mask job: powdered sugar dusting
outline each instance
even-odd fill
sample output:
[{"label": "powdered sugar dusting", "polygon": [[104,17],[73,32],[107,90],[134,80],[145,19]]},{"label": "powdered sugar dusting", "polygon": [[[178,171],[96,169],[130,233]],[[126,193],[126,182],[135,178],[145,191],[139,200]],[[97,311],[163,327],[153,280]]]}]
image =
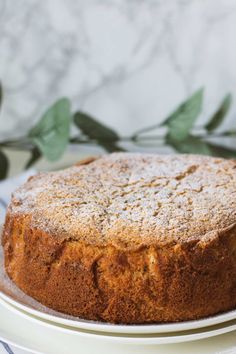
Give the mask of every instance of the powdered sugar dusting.
[{"label": "powdered sugar dusting", "polygon": [[111,242],[116,243],[117,238],[126,242],[137,242],[149,239],[162,241],[167,240],[186,239],[190,237],[199,237],[208,232],[226,227],[236,222],[236,161],[189,155],[160,155],[146,154],[116,153],[96,159],[87,164],[75,166],[59,172],[39,174],[31,178],[14,193],[9,211],[17,214],[30,216],[32,226],[48,231],[59,237],[66,237],[78,239],[84,239],[88,242]]}]

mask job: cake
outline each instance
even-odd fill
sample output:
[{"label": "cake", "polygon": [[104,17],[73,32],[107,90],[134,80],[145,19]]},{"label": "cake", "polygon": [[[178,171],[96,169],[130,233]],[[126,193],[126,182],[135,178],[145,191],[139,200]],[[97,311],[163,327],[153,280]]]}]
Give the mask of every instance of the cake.
[{"label": "cake", "polygon": [[127,324],[173,322],[198,319],[236,308],[236,161],[193,155],[167,155],[124,153],[114,153],[105,156],[84,160],[65,170],[38,174],[32,177],[14,193],[7,212],[2,240],[4,251],[6,272],[14,283],[27,294],[52,309],[85,319]]}]

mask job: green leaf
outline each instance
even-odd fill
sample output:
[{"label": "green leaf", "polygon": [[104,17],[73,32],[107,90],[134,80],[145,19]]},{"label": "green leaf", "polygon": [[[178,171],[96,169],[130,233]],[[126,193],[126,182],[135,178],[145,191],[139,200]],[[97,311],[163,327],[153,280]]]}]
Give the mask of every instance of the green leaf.
[{"label": "green leaf", "polygon": [[203,99],[203,90],[202,88],[196,92],[176,109],[162,124],[168,126],[168,131],[167,135],[174,140],[182,141],[187,138],[195,122],[201,111]]},{"label": "green leaf", "polygon": [[0,180],[5,179],[7,176],[8,171],[9,167],[9,164],[8,159],[4,152],[0,150]]},{"label": "green leaf", "polygon": [[99,142],[98,140],[98,144],[102,147],[108,152],[122,152],[126,151],[125,149],[121,147],[114,143],[110,142]]},{"label": "green leaf", "polygon": [[166,139],[167,144],[171,145],[175,150],[181,153],[197,154],[208,155],[212,155],[211,149],[209,148],[208,143],[204,141],[197,137],[189,135],[186,139],[182,141],[176,140],[172,140],[169,138]]},{"label": "green leaf", "polygon": [[224,136],[235,137],[236,135],[236,131],[234,130],[229,130],[231,131],[227,131],[221,134]]},{"label": "green leaf", "polygon": [[77,127],[81,130],[83,134],[92,139],[99,141],[103,140],[104,141],[109,141],[114,142],[119,140],[119,136],[118,135],[114,130],[99,122],[87,114],[86,114],[82,112],[76,112],[74,116],[74,121]]},{"label": "green leaf", "polygon": [[31,168],[30,167],[33,165],[40,159],[42,155],[40,151],[36,145],[31,151],[31,156],[27,163],[26,162],[25,169]]},{"label": "green leaf", "polygon": [[71,120],[70,103],[67,98],[61,98],[52,105],[44,114],[41,119],[35,127],[30,130],[29,135],[32,141],[39,149],[44,156],[50,161],[56,160],[61,157],[67,145],[69,140],[70,126]]},{"label": "green leaf", "polygon": [[217,156],[225,158],[236,158],[236,150],[231,149],[223,146],[215,145],[211,143],[208,143],[209,147],[211,150],[213,156]]},{"label": "green leaf", "polygon": [[177,151],[181,153],[194,154],[213,156],[228,158],[235,158],[236,156],[236,150],[230,149],[226,147],[213,144],[205,141],[198,137],[189,135],[185,140],[181,141],[179,141],[171,140],[167,138],[166,140],[167,144],[171,146]]},{"label": "green leaf", "polygon": [[205,126],[208,131],[210,131],[214,130],[219,127],[230,108],[232,101],[232,96],[231,94],[227,94],[221,103],[220,107],[217,110],[213,115],[209,122]]},{"label": "green leaf", "polygon": [[102,148],[109,152],[122,151],[126,150],[120,147],[115,143],[119,140],[119,136],[114,130],[99,122],[89,115],[82,112],[76,112],[74,116],[74,121],[76,125],[82,132],[86,136],[91,140],[95,140]]}]

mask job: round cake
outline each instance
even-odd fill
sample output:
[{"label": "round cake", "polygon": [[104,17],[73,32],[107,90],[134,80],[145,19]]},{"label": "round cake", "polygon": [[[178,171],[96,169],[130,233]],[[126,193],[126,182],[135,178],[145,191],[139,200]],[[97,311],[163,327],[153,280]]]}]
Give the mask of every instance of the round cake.
[{"label": "round cake", "polygon": [[86,319],[129,324],[167,322],[196,319],[236,308],[236,161],[192,155],[165,155],[122,153],[115,153],[85,160],[70,168],[58,172],[42,173],[32,177],[13,194],[6,218],[2,242],[4,248],[6,272],[16,285],[26,293],[43,304],[58,311]]}]

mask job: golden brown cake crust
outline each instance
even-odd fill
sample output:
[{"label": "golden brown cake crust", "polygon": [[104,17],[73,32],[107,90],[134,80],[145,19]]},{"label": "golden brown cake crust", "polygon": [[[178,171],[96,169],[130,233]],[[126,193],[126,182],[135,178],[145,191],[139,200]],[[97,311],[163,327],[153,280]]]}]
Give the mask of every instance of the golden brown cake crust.
[{"label": "golden brown cake crust", "polygon": [[189,155],[162,155],[117,153],[94,159],[86,160],[64,171],[40,174],[31,178],[14,193],[7,214],[3,235],[6,270],[13,281],[24,291],[44,304],[57,310],[84,318],[119,323],[144,323],[195,319],[231,309],[236,307],[236,161]]}]

